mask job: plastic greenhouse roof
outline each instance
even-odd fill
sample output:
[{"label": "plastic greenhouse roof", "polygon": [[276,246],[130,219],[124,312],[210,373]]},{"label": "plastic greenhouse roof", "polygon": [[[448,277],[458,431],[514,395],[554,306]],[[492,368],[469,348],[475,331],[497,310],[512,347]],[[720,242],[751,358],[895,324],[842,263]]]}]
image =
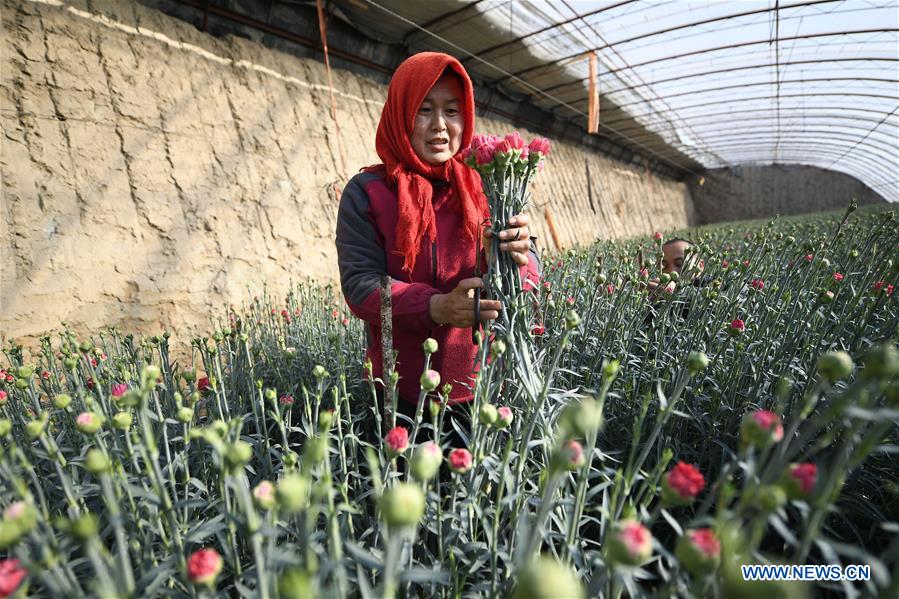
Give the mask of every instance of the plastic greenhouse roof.
[{"label": "plastic greenhouse roof", "polygon": [[460,57],[472,74],[514,98],[526,97],[535,104],[586,127],[589,51],[597,52],[601,101],[599,134],[682,173],[698,175],[703,169],[750,164],[804,164],[844,172],[858,178],[889,201],[899,201],[899,4],[894,0],[715,1],[701,0],[513,0],[434,0],[429,2],[402,0],[339,0],[337,4],[346,17],[382,41],[405,43],[409,51],[442,50]]}]

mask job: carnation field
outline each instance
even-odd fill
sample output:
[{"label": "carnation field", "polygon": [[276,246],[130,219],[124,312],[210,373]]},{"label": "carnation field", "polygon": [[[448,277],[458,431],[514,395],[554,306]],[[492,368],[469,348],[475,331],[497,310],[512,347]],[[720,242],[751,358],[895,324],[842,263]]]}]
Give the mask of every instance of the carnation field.
[{"label": "carnation field", "polygon": [[[699,243],[692,270],[650,292],[647,281],[658,276],[661,241],[650,237],[543,254],[543,279],[535,295],[518,290],[508,303],[518,310],[482,347],[472,406],[432,403],[415,422],[388,422],[379,416],[364,362],[365,332],[332,288],[303,283],[285,292],[249,294],[245,306],[210,315],[215,328],[193,340],[163,333],[143,339],[111,329],[79,337],[62,328],[32,353],[8,343],[0,385],[0,594],[44,596],[451,597],[690,597],[898,596],[899,592],[899,351],[896,346],[899,317],[899,238],[895,213],[879,207],[681,232]],[[870,564],[869,581],[743,582],[740,564]],[[449,445],[436,431],[450,409],[473,411],[467,452]],[[433,373],[425,373],[422,396],[445,393]]]}]

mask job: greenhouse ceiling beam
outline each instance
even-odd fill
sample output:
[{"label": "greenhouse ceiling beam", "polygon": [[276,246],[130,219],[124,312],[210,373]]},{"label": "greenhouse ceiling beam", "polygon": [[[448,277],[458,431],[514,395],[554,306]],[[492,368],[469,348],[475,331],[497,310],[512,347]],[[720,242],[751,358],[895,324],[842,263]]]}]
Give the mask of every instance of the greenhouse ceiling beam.
[{"label": "greenhouse ceiling beam", "polygon": [[[852,150],[860,147],[852,145],[858,141],[858,137],[837,136],[823,137],[815,135],[796,135],[789,137],[764,136],[738,135],[730,139],[721,138],[715,145],[723,152],[725,148],[738,147],[747,144],[769,144],[773,146],[776,143],[787,144],[796,142],[822,144]],[[866,143],[866,146],[860,146],[873,156],[877,156],[886,160],[892,160],[899,169],[899,163],[895,163],[896,150],[894,146],[885,145],[878,143]]]},{"label": "greenhouse ceiling beam", "polygon": [[[896,102],[896,96],[855,92],[822,92],[820,93],[781,94],[779,98],[801,98],[805,99],[814,97],[865,98],[876,98]],[[768,95],[769,96],[738,97],[725,100],[719,100],[677,107],[677,111],[714,106],[728,105],[750,101],[766,101],[775,100],[778,96]],[[635,119],[651,117],[658,111],[646,113],[634,113],[623,111],[628,116],[624,119],[614,119],[606,121],[601,121],[601,125],[612,126],[625,120],[630,121]]]},{"label": "greenhouse ceiling beam", "polygon": [[[881,125],[890,117],[896,113],[899,109],[898,105],[892,112],[884,116],[882,120],[871,128],[869,132],[860,140],[853,147],[846,151],[847,154],[853,149],[858,146],[869,138],[878,128]],[[890,137],[893,139],[896,139],[895,135]],[[839,159],[833,162],[836,164],[839,160]]]},{"label": "greenhouse ceiling beam", "polygon": [[[837,143],[823,144],[819,141],[807,140],[794,140],[781,146],[779,150],[788,151],[793,151],[825,153],[831,154],[831,158],[838,156],[846,149],[846,145]],[[730,155],[755,151],[761,154],[768,153],[768,160],[773,160],[773,141],[761,142],[752,142],[736,143],[732,145],[719,147],[723,154]],[[875,165],[881,168],[890,167],[886,170],[898,168],[893,159],[874,153],[870,152],[861,156],[857,155],[847,156],[847,160]],[[777,158],[782,160],[782,155]]]},{"label": "greenhouse ceiling beam", "polygon": [[[778,136],[770,131],[758,133],[743,131],[729,135],[726,133],[708,138],[714,147],[721,147],[720,142],[748,140],[755,141],[786,142],[793,140],[842,141],[848,145],[859,141],[859,135],[844,134],[840,133],[815,131],[803,132],[794,132]],[[884,140],[874,140],[870,137],[866,142],[866,147],[875,148],[895,155],[897,151],[896,145]]]},{"label": "greenhouse ceiling beam", "polygon": [[[778,63],[765,63],[745,66],[733,67],[695,73],[691,73],[659,80],[648,83],[624,87],[612,90],[607,93],[614,93],[663,84],[669,82],[692,78],[746,70],[776,67]],[[866,57],[850,58],[841,58],[788,61],[779,63],[780,67],[810,64],[827,64],[839,62],[863,62],[874,61],[899,62],[899,58],[879,57]],[[553,92],[577,84],[583,85],[584,81],[580,78],[572,81],[558,84],[544,89],[545,92]]]},{"label": "greenhouse ceiling beam", "polygon": [[[476,52],[477,56],[481,58],[491,53],[503,48],[523,41],[529,38],[547,31],[567,25],[577,20],[605,12],[612,9],[635,2],[637,0],[623,0],[614,4],[602,7],[557,23],[553,23],[548,26],[526,34],[511,40],[494,45]],[[461,60],[464,65],[473,58],[467,57]]]},{"label": "greenhouse ceiling beam", "polygon": [[[769,44],[773,41],[769,38],[745,42],[740,42],[696,50],[645,61],[616,69],[609,70],[609,74],[638,68],[646,65],[669,61],[690,56],[700,55],[718,51],[732,49],[761,44]],[[899,31],[899,28],[875,28],[785,36],[779,38],[780,42],[828,37],[895,32]],[[500,82],[505,82],[514,77],[520,77],[536,70],[550,68],[558,68],[560,64],[583,55],[590,50],[585,49],[580,52],[563,57],[556,58],[552,63],[543,63],[514,72],[510,77],[503,78]]]},{"label": "greenhouse ceiling beam", "polygon": [[473,0],[456,9],[444,13],[430,19],[424,23],[416,27],[412,28],[403,35],[402,41],[403,47],[408,47],[412,37],[422,29],[427,29],[443,20],[459,15],[468,11],[480,4],[484,0]]},{"label": "greenhouse ceiling beam", "polygon": [[[702,116],[702,123],[694,123],[693,128],[699,131],[706,130],[710,127],[727,127],[747,123],[765,123],[769,120],[774,121],[774,114],[768,114],[764,111],[738,111],[743,114],[759,116],[761,118],[739,118],[733,113],[719,113],[715,115]],[[826,124],[827,122],[844,121],[855,123],[878,123],[880,118],[833,114],[809,114],[803,113],[798,115],[787,113],[783,120],[792,127],[796,120],[803,120],[803,127],[807,123],[815,125]],[[647,129],[651,130],[655,123],[651,123],[647,126],[628,128],[622,128],[618,130],[629,135],[641,134]],[[882,111],[871,111],[882,116]],[[715,116],[722,116],[722,119],[716,119]]]},{"label": "greenhouse ceiling beam", "polygon": [[[867,77],[823,77],[821,78],[810,78],[782,80],[779,84],[801,84],[846,81],[844,82],[857,81],[879,83],[899,83],[899,79],[891,78]],[[769,86],[773,86],[770,81],[757,82],[740,84],[689,90],[670,94],[663,94],[667,99],[691,95],[712,93],[726,90],[743,89],[752,87]],[[644,104],[648,104],[647,100],[642,99],[638,101],[625,103],[617,103],[619,108],[624,109],[630,106]]]},{"label": "greenhouse ceiling beam", "polygon": [[732,153],[731,158],[731,164],[745,164],[750,162],[788,165],[814,161],[814,165],[824,170],[836,170],[849,173],[860,180],[879,181],[889,180],[890,175],[883,173],[883,169],[877,164],[865,162],[849,162],[841,169],[829,169],[825,166],[832,158],[834,153],[825,151],[821,152],[803,148],[793,149],[786,148],[776,161],[770,155],[766,157],[756,153],[752,150]]},{"label": "greenhouse ceiling beam", "polygon": [[[743,125],[749,121],[735,121],[732,127],[723,127],[719,125],[717,129],[711,130],[706,129],[702,134],[704,140],[714,140],[744,134],[754,134],[758,135],[768,133],[772,131],[778,131],[776,121],[748,126]],[[779,130],[782,137],[797,134],[819,133],[823,135],[831,134],[852,135],[862,137],[871,130],[870,125],[864,126],[854,126],[844,125],[831,128],[815,128],[815,126],[821,127],[821,123],[816,123],[806,127],[798,127],[794,125],[787,125]],[[884,135],[887,140],[895,141],[898,136],[878,131],[877,135]],[[899,145],[892,144],[896,151],[899,152]],[[683,142],[678,142],[674,145],[688,145]],[[877,123],[876,119],[868,122]]]}]

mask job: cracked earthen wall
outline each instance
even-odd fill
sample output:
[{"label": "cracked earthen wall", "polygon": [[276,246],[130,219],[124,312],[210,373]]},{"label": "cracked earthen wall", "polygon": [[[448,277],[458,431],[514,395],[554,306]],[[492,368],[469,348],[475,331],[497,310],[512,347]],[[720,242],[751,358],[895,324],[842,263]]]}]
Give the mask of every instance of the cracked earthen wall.
[{"label": "cracked earthen wall", "polygon": [[[0,298],[0,329],[4,338],[31,339],[66,322],[81,332],[113,324],[126,331],[158,333],[166,326],[183,337],[202,329],[229,303],[240,303],[265,284],[278,295],[286,291],[290,281],[306,276],[332,281],[337,275],[333,235],[337,205],[333,190],[341,171],[323,64],[278,52],[240,38],[216,39],[183,22],[128,0],[2,0],[2,83],[0,87],[3,201],[0,223],[2,294]],[[551,208],[562,244],[589,243],[598,236],[621,237],[687,225],[694,220],[687,187],[557,141],[550,163],[533,186],[535,230],[545,244],[551,244],[542,209]],[[333,72],[341,143],[349,171],[377,161],[372,141],[387,88],[358,74]],[[481,117],[481,132],[506,133],[510,125]],[[595,212],[588,204],[585,164],[591,169]]]}]

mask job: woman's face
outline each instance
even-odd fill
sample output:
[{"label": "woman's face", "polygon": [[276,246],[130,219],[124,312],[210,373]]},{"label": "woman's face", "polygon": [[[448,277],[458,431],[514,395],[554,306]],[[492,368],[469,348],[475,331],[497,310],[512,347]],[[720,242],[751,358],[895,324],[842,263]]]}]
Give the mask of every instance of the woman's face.
[{"label": "woman's face", "polygon": [[421,104],[415,117],[411,138],[412,147],[420,159],[427,164],[438,166],[450,160],[460,149],[464,126],[464,121],[461,109],[463,98],[463,87],[458,77],[452,74],[445,74],[433,86]]}]

